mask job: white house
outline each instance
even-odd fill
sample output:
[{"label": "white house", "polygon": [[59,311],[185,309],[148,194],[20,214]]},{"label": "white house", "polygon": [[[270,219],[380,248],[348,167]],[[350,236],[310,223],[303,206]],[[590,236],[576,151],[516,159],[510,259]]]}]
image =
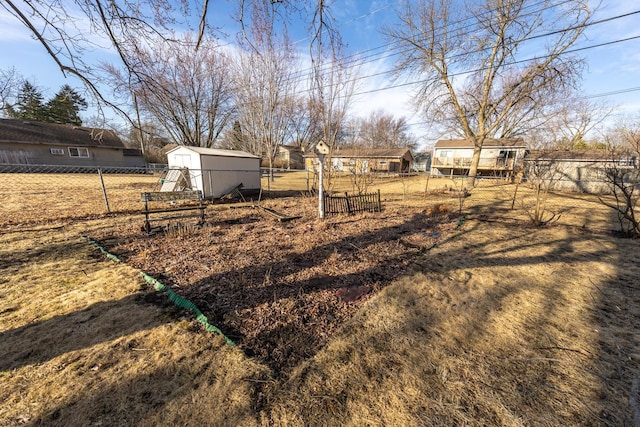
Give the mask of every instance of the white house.
[{"label": "white house", "polygon": [[[512,174],[523,158],[527,146],[521,138],[503,138],[501,139],[486,139],[481,150],[477,173],[481,175],[508,175]],[[474,143],[468,139],[458,140],[440,140],[435,144],[431,167],[431,173],[435,175],[465,175],[470,167],[474,150]]]},{"label": "white house", "polygon": [[204,148],[187,146],[177,146],[167,152],[167,157],[169,169],[178,171],[187,168],[189,172],[190,187],[194,190],[201,190],[205,198],[212,199],[221,197],[229,193],[241,184],[243,191],[252,191],[259,190],[261,185],[260,178],[260,157],[243,151]]}]

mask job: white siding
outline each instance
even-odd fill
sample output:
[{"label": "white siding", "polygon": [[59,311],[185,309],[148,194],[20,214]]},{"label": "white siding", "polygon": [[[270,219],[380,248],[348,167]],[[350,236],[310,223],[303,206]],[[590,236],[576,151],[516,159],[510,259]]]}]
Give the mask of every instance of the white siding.
[{"label": "white siding", "polygon": [[[192,183],[203,192],[205,198],[218,198],[226,194],[240,184],[244,185],[242,190],[260,190],[260,159],[256,156],[246,153],[228,150],[208,149],[182,146],[171,150],[167,155],[169,167],[189,167]],[[190,155],[191,168],[185,164],[186,154]]]}]

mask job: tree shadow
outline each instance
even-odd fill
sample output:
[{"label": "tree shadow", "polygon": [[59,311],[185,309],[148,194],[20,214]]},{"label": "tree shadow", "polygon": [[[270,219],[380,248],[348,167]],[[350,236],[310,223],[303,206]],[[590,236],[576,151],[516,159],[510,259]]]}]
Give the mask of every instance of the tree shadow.
[{"label": "tree shadow", "polygon": [[[172,360],[146,366],[145,372],[129,375],[125,378],[114,374],[102,380],[100,388],[86,384],[77,394],[67,396],[64,402],[48,408],[37,418],[25,425],[34,426],[104,425],[208,425],[231,426],[250,424],[254,419],[251,384],[240,379],[238,373],[227,371],[231,366],[218,346],[223,345],[221,341],[213,345],[198,345],[199,351],[209,353],[208,357],[199,357],[195,353],[177,360]],[[244,367],[236,367],[242,375],[253,374]],[[230,394],[236,398],[230,399]]]},{"label": "tree shadow", "polygon": [[60,257],[60,253],[67,252],[71,250],[78,252],[86,248],[86,242],[78,240],[70,242],[67,241],[53,244],[50,243],[45,245],[26,249],[19,251],[4,252],[0,258],[0,270],[11,269],[21,267],[26,264],[31,263],[35,260],[39,262],[50,259],[56,260]]},{"label": "tree shadow", "polygon": [[158,312],[155,316],[134,313],[138,311],[147,310],[150,304],[167,304],[162,296],[149,293],[140,293],[128,296],[121,299],[96,303],[84,309],[67,314],[57,316],[6,331],[0,332],[0,370],[5,371],[19,368],[26,365],[42,363],[69,352],[79,350],[139,331],[153,328],[170,320]]},{"label": "tree shadow", "polygon": [[[358,320],[346,325],[333,345],[323,350],[323,356],[307,362],[288,379],[285,394],[299,403],[295,410],[302,419],[311,423],[324,413],[326,423],[352,424],[367,419],[377,419],[383,424],[393,421],[375,396],[392,396],[391,402],[402,402],[394,417],[432,424],[504,425],[517,420],[534,425],[561,423],[565,425],[633,425],[633,381],[640,377],[637,360],[617,358],[622,348],[624,357],[637,354],[639,342],[632,338],[640,321],[638,288],[630,288],[631,272],[620,287],[621,271],[629,265],[609,243],[624,243],[603,235],[603,244],[588,251],[580,249],[596,237],[587,233],[573,232],[564,237],[532,239],[532,228],[505,225],[506,230],[499,239],[478,239],[474,245],[451,238],[451,247],[443,242],[439,249],[418,256],[425,277],[405,276],[363,312]],[[586,283],[576,287],[574,280],[588,280],[588,272],[578,278],[561,277],[573,283],[554,282],[551,278],[534,289],[527,268],[549,266],[550,274],[570,268],[589,268],[590,263],[611,259],[619,273],[597,285]],[[619,334],[618,342],[602,336],[586,342],[594,346],[585,348],[573,342],[579,340],[572,328],[581,321],[593,324],[593,330]],[[488,284],[475,274],[503,267],[513,268],[513,277],[505,277],[503,282]],[[570,284],[589,303],[593,302],[593,314],[573,310],[574,296],[565,288]],[[605,299],[622,289],[628,289],[621,301],[629,299],[629,307],[621,308]],[[520,306],[519,318],[512,318],[509,309],[517,313]],[[599,289],[603,295],[591,295],[590,290]],[[351,408],[359,408],[364,414],[355,413]],[[404,395],[403,385],[412,391]],[[475,232],[491,226],[486,224]]]}]

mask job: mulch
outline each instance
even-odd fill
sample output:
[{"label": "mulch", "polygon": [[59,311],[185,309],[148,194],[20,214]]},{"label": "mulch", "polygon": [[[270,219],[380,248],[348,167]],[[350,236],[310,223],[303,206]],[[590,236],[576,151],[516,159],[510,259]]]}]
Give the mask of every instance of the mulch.
[{"label": "mulch", "polygon": [[319,221],[314,198],[292,197],[267,201],[269,208],[300,218],[282,223],[260,209],[249,206],[232,209],[219,205],[208,209],[207,222],[203,228],[169,227],[166,232],[149,236],[140,229],[140,224],[126,225],[92,236],[126,263],[150,274],[196,304],[208,318],[248,354],[269,365],[276,375],[285,374],[304,360],[314,355],[359,308],[366,300],[396,279],[413,271],[416,258],[450,234],[457,224],[446,209],[387,207],[383,212],[333,216]]}]

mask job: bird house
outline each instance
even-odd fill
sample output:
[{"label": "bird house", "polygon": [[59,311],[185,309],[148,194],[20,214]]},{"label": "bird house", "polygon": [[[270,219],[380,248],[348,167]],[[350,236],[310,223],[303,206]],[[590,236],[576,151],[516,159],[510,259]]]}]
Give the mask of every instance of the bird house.
[{"label": "bird house", "polygon": [[314,152],[318,155],[325,155],[329,154],[329,147],[323,140],[319,140],[316,144],[314,148]]}]

